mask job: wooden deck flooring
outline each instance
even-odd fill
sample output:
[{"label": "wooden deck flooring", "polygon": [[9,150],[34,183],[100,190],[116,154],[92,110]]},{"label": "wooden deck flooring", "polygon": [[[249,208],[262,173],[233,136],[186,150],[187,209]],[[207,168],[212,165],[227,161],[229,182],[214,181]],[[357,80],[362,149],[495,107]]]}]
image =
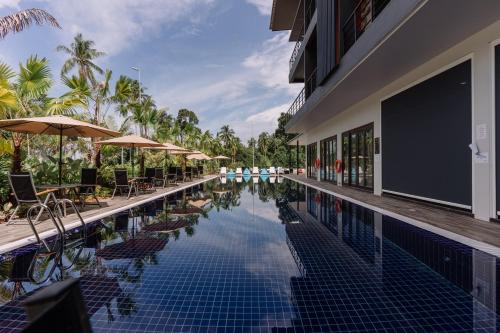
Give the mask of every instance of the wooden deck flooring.
[{"label": "wooden deck flooring", "polygon": [[[173,193],[177,192],[203,182],[216,178],[218,176],[212,175],[190,182],[182,183],[176,186],[158,189],[151,193],[142,194],[138,196],[133,196],[129,199],[125,197],[116,196],[113,200],[108,199],[101,201],[102,207],[100,208],[95,205],[91,206],[87,205],[85,210],[80,213],[85,223],[90,223],[124,210],[164,196]],[[4,253],[28,244],[35,242],[35,238],[28,224],[0,224],[0,254]],[[37,224],[36,229],[42,238],[46,238],[56,234],[56,229],[49,219]],[[75,214],[70,214],[61,220],[67,229],[76,227],[80,225],[80,221]]]},{"label": "wooden deck flooring", "polygon": [[[479,220],[464,214],[443,208],[397,198],[386,196],[378,196],[371,193],[347,187],[342,187],[329,183],[321,182],[301,176],[293,175],[285,175],[285,177],[316,188],[329,192],[334,195],[361,205],[384,214],[409,222],[425,229],[438,233],[442,235],[495,254],[500,254],[500,224]],[[440,232],[440,229],[445,232]]]}]

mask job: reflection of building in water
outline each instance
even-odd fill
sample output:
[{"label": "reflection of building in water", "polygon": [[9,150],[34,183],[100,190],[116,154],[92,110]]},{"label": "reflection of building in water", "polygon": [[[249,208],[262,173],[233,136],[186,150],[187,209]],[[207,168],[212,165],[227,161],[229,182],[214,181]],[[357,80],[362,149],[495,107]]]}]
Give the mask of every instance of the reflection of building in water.
[{"label": "reflection of building in water", "polygon": [[485,332],[496,332],[499,320],[495,312],[499,307],[496,283],[500,265],[495,257],[432,233],[331,196],[308,188],[303,202],[292,202],[287,206],[301,218],[300,223],[286,223],[287,242],[302,275],[291,279],[292,301],[295,307],[296,318],[292,320],[292,326],[305,332],[348,330],[382,330],[388,327],[396,330],[411,327],[426,331],[451,331],[465,329],[483,328]]}]

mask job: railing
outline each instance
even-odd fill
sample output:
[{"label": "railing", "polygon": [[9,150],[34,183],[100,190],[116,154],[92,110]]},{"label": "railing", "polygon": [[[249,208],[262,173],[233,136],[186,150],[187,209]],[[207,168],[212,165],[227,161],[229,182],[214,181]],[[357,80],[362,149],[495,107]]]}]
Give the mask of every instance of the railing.
[{"label": "railing", "polygon": [[296,42],[295,46],[290,59],[289,64],[289,69],[291,70],[294,64],[299,52],[300,48],[302,44],[302,41],[300,40]]},{"label": "railing", "polygon": [[315,90],[317,86],[317,68],[315,68],[311,74],[309,76],[306,81],[305,86],[305,97],[307,100]]},{"label": "railing", "polygon": [[349,16],[344,25],[342,30],[343,34],[343,53],[345,54],[355,43],[373,21],[391,0],[360,0],[353,11]]},{"label": "railing", "polygon": [[297,111],[301,109],[305,102],[305,89],[303,88],[292,104],[288,110],[286,115],[287,119],[287,122],[294,116]]},{"label": "railing", "polygon": [[305,24],[304,26],[306,31],[311,21],[313,16],[316,9],[316,0],[309,0],[309,2],[307,8],[305,8]]}]

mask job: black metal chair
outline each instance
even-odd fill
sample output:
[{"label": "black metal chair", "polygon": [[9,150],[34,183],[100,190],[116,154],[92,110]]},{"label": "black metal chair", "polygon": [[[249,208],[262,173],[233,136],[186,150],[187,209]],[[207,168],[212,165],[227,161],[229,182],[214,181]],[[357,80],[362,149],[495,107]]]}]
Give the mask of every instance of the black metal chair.
[{"label": "black metal chair", "polygon": [[198,175],[201,179],[204,175],[204,169],[203,165],[199,165],[198,168]]},{"label": "black metal chair", "polygon": [[115,187],[111,199],[113,199],[115,195],[117,190],[119,190],[121,196],[123,193],[124,188],[128,193],[127,199],[130,198],[133,189],[135,192],[137,196],[138,192],[137,186],[135,181],[131,180],[128,179],[128,175],[127,170],[121,169],[116,169],[114,170],[115,180]]},{"label": "black metal chair", "polygon": [[176,167],[168,167],[167,178],[167,184],[177,185],[177,171]]},{"label": "black metal chair", "polygon": [[81,199],[82,207],[86,206],[85,205],[85,196],[91,196],[95,199],[97,206],[102,207],[96,195],[97,177],[97,168],[82,168],[81,173],[81,180],[80,185],[78,189],[78,193]]},{"label": "black metal chair", "polygon": [[144,172],[144,177],[146,178],[144,181],[144,186],[150,188],[154,188],[155,186],[155,177],[156,169],[154,168],[146,168]]},{"label": "black metal chair", "polygon": [[154,178],[155,186],[160,183],[163,188],[166,186],[166,179],[164,175],[164,171],[163,168],[156,168],[155,171],[155,176]]},{"label": "black metal chair", "polygon": [[[33,223],[37,224],[46,206],[51,200],[55,204],[57,200],[54,194],[58,189],[48,189],[37,193],[31,173],[25,172],[13,174],[9,172],[8,176],[9,182],[17,203],[16,207],[6,225],[12,224],[16,222],[25,221],[24,219],[14,219],[22,205],[26,205],[31,207],[35,205],[40,205],[40,210]],[[46,195],[45,199],[42,202],[41,196]]]},{"label": "black metal chair", "polygon": [[186,167],[185,173],[184,176],[184,181],[188,181],[187,180],[191,181],[192,179],[192,167]]},{"label": "black metal chair", "polygon": [[177,181],[183,181],[181,182],[185,181],[185,179],[182,169],[182,167],[176,167],[176,173]]}]

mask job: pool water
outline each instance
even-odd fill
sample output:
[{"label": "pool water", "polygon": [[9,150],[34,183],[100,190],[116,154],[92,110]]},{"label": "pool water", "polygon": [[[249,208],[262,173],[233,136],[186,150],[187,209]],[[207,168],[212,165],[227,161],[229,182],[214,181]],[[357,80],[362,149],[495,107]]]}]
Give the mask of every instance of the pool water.
[{"label": "pool water", "polygon": [[37,247],[31,246],[3,255],[0,265],[0,332],[20,331],[27,322],[21,300],[39,288],[70,276],[79,277],[93,332],[357,332],[496,332],[499,328],[500,285],[496,282],[500,275],[500,263],[497,257],[291,181],[257,183],[228,181],[224,184],[216,180],[96,222],[88,227],[88,234],[78,247],[64,251],[63,262],[67,269],[55,264],[54,256],[43,256]]}]

